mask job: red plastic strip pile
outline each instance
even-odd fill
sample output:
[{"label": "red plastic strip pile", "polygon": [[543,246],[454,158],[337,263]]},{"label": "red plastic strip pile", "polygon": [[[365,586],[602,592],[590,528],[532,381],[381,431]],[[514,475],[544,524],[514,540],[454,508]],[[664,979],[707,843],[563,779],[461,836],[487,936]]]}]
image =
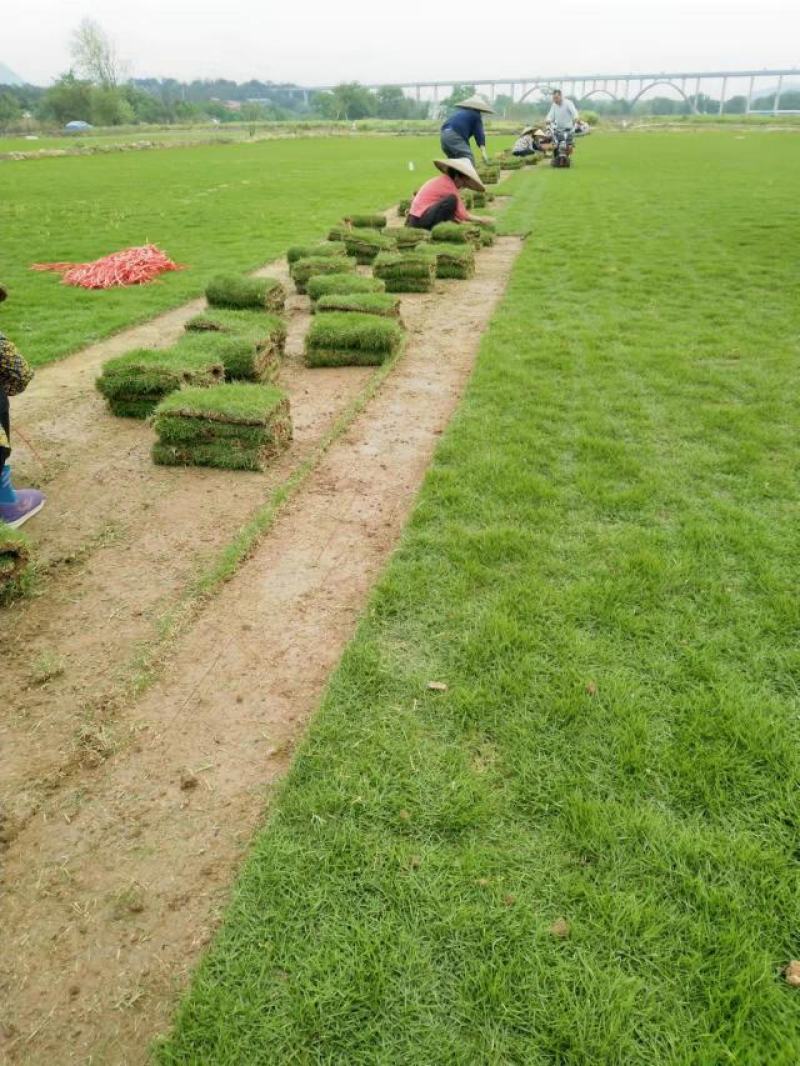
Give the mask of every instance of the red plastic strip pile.
[{"label": "red plastic strip pile", "polygon": [[153,243],[144,246],[125,249],[89,263],[74,263],[62,262],[33,264],[32,269],[39,271],[53,271],[63,274],[61,283],[90,289],[107,289],[112,287],[145,284],[165,272],[182,269]]}]

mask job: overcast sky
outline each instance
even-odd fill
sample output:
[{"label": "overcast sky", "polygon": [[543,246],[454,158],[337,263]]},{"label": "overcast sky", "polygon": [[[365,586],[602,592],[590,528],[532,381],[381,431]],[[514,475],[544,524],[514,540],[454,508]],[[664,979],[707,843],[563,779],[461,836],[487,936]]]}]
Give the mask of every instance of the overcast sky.
[{"label": "overcast sky", "polygon": [[428,0],[293,0],[281,3],[270,0],[72,0],[4,0],[0,38],[0,60],[28,81],[44,85],[69,67],[69,34],[85,16],[98,20],[115,42],[134,76],[224,77],[239,81],[251,78],[314,85],[354,79],[367,82],[515,77],[573,72],[578,73],[800,66],[800,0],[706,0],[651,3],[644,0],[607,0],[593,4],[565,0],[549,4],[518,0],[502,0],[493,16],[493,4],[462,0],[436,5]]}]

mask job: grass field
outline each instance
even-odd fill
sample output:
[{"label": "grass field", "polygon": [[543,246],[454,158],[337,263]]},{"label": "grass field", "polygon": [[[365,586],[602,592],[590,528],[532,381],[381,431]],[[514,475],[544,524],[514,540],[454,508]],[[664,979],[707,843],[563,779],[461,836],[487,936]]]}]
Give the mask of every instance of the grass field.
[{"label": "grass field", "polygon": [[[85,157],[59,158],[0,164],[0,277],[11,293],[2,313],[3,328],[32,362],[38,366],[201,293],[208,276],[224,270],[251,270],[284,253],[288,246],[318,238],[347,211],[383,209],[417,186],[420,174],[427,175],[438,145],[434,138],[359,137],[357,143],[345,138],[261,141],[257,143]],[[34,261],[86,261],[147,240],[156,243],[187,268],[145,287],[93,292],[62,286],[57,275],[33,273],[29,268]],[[408,161],[416,162],[416,173],[408,172]]]},{"label": "grass field", "polygon": [[797,814],[800,761],[796,475],[798,334],[795,178],[800,140],[776,135],[750,153],[730,134],[700,139],[653,135],[596,139],[580,147],[575,171],[521,175],[505,226],[533,229],[483,347],[467,397],[441,443],[406,534],[331,684],[321,710],[246,864],[221,931],[157,1057],[162,1064],[215,1063],[477,1064],[790,1064],[800,1056],[800,994],[783,983],[779,968],[800,953]]}]

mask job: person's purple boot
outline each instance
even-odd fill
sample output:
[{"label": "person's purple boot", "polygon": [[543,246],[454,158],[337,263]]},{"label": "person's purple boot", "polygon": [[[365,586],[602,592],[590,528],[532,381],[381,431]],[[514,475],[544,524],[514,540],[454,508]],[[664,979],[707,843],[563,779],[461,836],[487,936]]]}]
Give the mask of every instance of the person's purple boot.
[{"label": "person's purple boot", "polygon": [[25,489],[15,490],[11,481],[11,472],[7,462],[0,473],[0,520],[13,528],[17,528],[40,511],[45,503],[45,497],[40,491],[33,489]]}]

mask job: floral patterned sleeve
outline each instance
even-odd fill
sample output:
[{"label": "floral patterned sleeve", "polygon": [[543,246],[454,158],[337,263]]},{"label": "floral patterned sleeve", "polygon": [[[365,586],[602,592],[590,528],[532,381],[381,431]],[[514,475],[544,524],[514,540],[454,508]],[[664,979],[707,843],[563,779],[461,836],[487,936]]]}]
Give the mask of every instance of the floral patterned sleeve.
[{"label": "floral patterned sleeve", "polygon": [[4,335],[0,332],[0,389],[9,396],[23,392],[33,377],[33,371],[17,350],[14,344]]}]

